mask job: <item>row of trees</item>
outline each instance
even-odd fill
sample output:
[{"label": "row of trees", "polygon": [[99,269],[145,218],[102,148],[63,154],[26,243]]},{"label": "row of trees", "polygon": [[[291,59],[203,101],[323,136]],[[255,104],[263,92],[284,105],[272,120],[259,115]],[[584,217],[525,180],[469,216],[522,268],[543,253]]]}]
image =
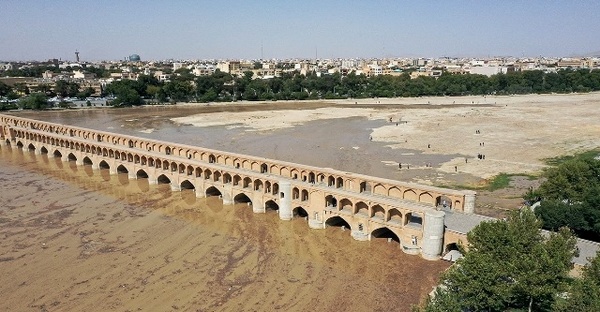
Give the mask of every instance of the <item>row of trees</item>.
[{"label": "row of trees", "polygon": [[565,227],[547,236],[540,231],[542,223],[528,207],[520,211],[515,211],[505,220],[499,220],[481,223],[468,234],[468,249],[463,251],[464,257],[460,259],[442,275],[440,286],[436,289],[434,298],[428,300],[424,307],[415,309],[424,312],[506,311],[600,311],[600,260],[597,254],[584,270],[581,278],[571,278],[568,274],[572,267],[571,260],[577,253],[575,237]]},{"label": "row of trees", "polygon": [[[600,70],[561,70],[555,73],[545,73],[541,71],[526,71],[495,75],[491,77],[470,74],[460,75],[445,73],[438,78],[430,77],[419,77],[412,80],[408,74],[397,76],[382,75],[369,78],[363,75],[350,74],[345,77],[338,73],[319,76],[315,74],[303,75],[296,72],[283,74],[282,76],[269,79],[252,79],[253,72],[245,72],[242,77],[235,77],[227,73],[216,71],[212,76],[195,77],[187,69],[183,68],[176,71],[170,82],[160,83],[147,76],[140,76],[144,86],[129,89],[138,90],[138,96],[159,102],[172,101],[198,101],[202,102],[248,100],[291,100],[348,98],[440,96],[505,94],[587,92],[600,90]],[[113,88],[107,89],[106,93],[119,97],[122,92],[114,92],[126,86],[131,86],[130,82],[121,81]]]},{"label": "row of trees", "polygon": [[[431,77],[420,77],[413,79],[406,73],[399,76],[382,75],[373,77],[351,74],[343,76],[339,73],[319,76],[313,73],[305,76],[296,72],[286,73],[279,77],[268,79],[253,79],[253,72],[249,71],[239,77],[218,71],[209,76],[195,77],[186,67],[176,70],[169,82],[160,82],[154,76],[140,75],[137,81],[126,80],[116,81],[108,85],[103,91],[103,95],[115,97],[114,105],[138,105],[148,102],[171,102],[194,101],[202,102],[248,100],[290,100],[350,98],[437,96],[540,93],[559,93],[600,91],[600,70],[561,70],[555,73],[545,73],[541,71],[527,71],[496,75],[489,77],[481,75],[461,75],[446,73],[437,78]],[[82,90],[76,83],[60,80],[53,89],[48,85],[40,85],[34,90],[29,90],[23,83],[9,87],[0,82],[0,97],[17,98],[19,94],[38,92],[50,97],[55,95],[86,98],[94,91],[89,88]]]}]

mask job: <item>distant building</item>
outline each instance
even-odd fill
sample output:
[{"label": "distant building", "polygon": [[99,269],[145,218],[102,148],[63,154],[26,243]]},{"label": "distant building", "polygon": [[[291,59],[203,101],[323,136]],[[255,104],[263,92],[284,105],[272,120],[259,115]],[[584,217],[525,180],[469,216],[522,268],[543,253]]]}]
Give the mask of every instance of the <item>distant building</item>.
[{"label": "distant building", "polygon": [[141,61],[141,59],[139,55],[137,54],[131,54],[127,59],[129,60],[127,61],[133,62],[137,62]]}]

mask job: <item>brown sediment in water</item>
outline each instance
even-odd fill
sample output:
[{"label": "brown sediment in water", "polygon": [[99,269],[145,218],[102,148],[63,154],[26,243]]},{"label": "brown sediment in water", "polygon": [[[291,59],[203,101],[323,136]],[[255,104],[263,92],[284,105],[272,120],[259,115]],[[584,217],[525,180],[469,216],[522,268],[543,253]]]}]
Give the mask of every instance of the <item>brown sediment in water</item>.
[{"label": "brown sediment in water", "polygon": [[167,185],[148,185],[147,180],[128,180],[126,174],[110,176],[105,170],[92,171],[89,166],[76,166],[72,163],[3,146],[0,150],[0,181],[2,185],[0,219],[0,297],[0,310],[25,311],[144,311],[271,311],[343,310],[362,311],[406,311],[432,289],[439,275],[449,265],[443,261],[431,262],[401,253],[398,244],[380,240],[357,242],[350,237],[349,232],[333,227],[320,231],[309,229],[304,218],[281,222],[276,213],[256,214],[245,204],[223,206],[218,198],[196,198],[192,191],[172,192]]}]

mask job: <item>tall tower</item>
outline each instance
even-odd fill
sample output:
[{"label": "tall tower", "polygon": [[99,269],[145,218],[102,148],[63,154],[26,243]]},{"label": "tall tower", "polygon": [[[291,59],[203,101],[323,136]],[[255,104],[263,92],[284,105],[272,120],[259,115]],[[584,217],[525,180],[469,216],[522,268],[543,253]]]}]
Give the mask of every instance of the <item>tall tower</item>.
[{"label": "tall tower", "polygon": [[76,58],[76,62],[79,63],[80,62],[79,53],[76,49],[75,54]]}]

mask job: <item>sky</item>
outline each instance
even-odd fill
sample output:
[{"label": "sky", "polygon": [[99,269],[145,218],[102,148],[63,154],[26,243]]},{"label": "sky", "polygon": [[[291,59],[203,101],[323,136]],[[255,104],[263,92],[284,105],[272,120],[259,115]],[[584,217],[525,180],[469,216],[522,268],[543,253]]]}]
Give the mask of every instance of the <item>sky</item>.
[{"label": "sky", "polygon": [[0,0],[0,61],[20,61],[53,59],[74,60],[76,49],[82,61],[121,60],[131,54],[139,54],[143,60],[196,59],[374,58],[397,57],[485,57],[502,56],[531,57],[542,56],[553,57],[583,55],[591,53],[600,54],[600,0],[514,0],[492,1],[417,0],[411,1],[391,0],[172,0]]}]

